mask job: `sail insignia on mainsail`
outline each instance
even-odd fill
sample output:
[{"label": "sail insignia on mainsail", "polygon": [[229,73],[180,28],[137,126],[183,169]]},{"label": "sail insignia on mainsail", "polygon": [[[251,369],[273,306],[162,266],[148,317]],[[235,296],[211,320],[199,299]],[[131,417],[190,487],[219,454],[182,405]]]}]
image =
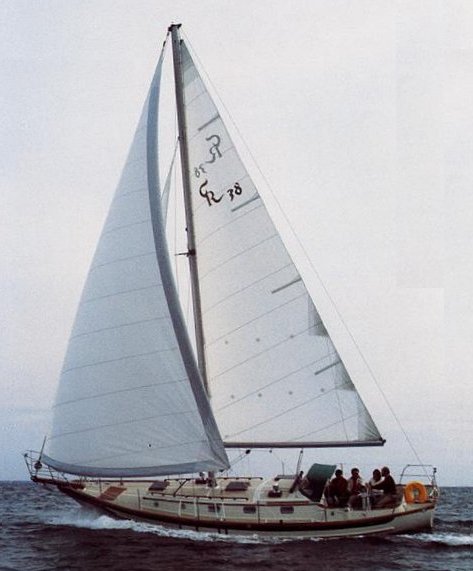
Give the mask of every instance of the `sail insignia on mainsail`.
[{"label": "sail insignia on mainsail", "polygon": [[[169,195],[168,180],[162,197],[159,181],[158,122],[159,99],[164,46],[85,284],[67,350],[54,409],[53,428],[38,461],[28,464],[34,481],[53,484],[82,503],[95,505],[121,517],[138,517],[172,525],[223,530],[330,537],[359,532],[381,533],[431,527],[436,488],[434,479],[419,510],[406,499],[392,497],[393,507],[373,514],[368,498],[357,513],[345,508],[329,512],[322,503],[325,480],[336,467],[313,465],[304,484],[299,473],[285,485],[278,476],[272,480],[250,477],[237,480],[201,476],[230,468],[226,449],[375,446],[384,443],[349,374],[304,283],[265,206],[264,201],[242,161],[217,108],[179,32],[178,24],[171,28],[187,238],[194,311],[194,341],[186,326],[172,270],[166,237],[166,214]],[[120,478],[103,492],[102,485],[82,478]],[[163,482],[130,481],[130,477],[168,476]],[[42,463],[62,474],[60,478],[41,476]],[[201,472],[198,478],[172,478],[168,477]],[[70,482],[64,473],[82,477]]]},{"label": "sail insignia on mainsail", "polygon": [[[355,388],[302,280],[269,215],[256,187],[242,162],[218,111],[183,41],[182,44],[183,85],[190,167],[191,190],[196,240],[196,246],[208,382],[214,414],[226,445],[241,447],[283,446],[288,447],[363,444],[382,444],[383,440]],[[309,325],[309,318],[316,322]]]}]

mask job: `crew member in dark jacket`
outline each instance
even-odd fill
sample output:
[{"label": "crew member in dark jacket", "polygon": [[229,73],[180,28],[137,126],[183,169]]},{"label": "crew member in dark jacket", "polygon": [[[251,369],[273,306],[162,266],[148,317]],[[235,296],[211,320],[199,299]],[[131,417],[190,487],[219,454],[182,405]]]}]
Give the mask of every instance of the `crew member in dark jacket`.
[{"label": "crew member in dark jacket", "polygon": [[380,508],[390,506],[394,506],[397,501],[397,490],[396,485],[394,480],[390,474],[389,468],[385,466],[381,471],[382,478],[380,482],[371,486],[372,489],[377,490],[381,490],[384,492],[382,497],[376,501],[375,508]]}]

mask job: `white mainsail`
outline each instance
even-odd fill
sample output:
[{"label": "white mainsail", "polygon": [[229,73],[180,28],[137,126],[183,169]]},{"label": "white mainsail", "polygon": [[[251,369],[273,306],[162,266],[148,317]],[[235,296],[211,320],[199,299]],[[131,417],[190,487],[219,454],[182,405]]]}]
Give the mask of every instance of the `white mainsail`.
[{"label": "white mainsail", "polygon": [[336,446],[382,444],[381,436],[357,392],[294,265],[233,143],[183,41],[181,51],[193,207],[207,373],[212,407],[226,446]]},{"label": "white mainsail", "polygon": [[67,351],[54,410],[53,429],[42,458],[51,467],[72,473],[96,476],[139,476],[181,473],[227,468],[228,460],[203,387],[182,317],[172,276],[166,244],[159,197],[157,143],[157,112],[162,61],[161,56],[146,103],[86,281]]}]

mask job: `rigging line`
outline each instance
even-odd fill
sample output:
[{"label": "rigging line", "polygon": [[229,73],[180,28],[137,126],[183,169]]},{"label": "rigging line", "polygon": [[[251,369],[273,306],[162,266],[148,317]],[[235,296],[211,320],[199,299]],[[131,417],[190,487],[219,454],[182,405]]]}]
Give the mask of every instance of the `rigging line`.
[{"label": "rigging line", "polygon": [[248,449],[243,452],[240,453],[230,464],[230,469],[232,469],[252,451]]},{"label": "rigging line", "polygon": [[[192,332],[193,330],[191,319],[193,319],[193,309],[191,301],[191,285],[187,263],[182,267],[181,260],[178,254],[181,251],[187,251],[187,245],[181,247],[178,243],[180,232],[183,225],[186,232],[185,223],[181,220],[183,207],[182,200],[182,192],[177,192],[177,187],[179,183],[179,172],[182,167],[180,163],[181,158],[179,152],[176,155],[177,162],[174,171],[174,249],[175,247],[174,257],[176,281],[176,285],[179,292],[183,292],[180,296],[183,314],[186,324],[193,340]],[[176,151],[180,144],[180,140],[178,135],[177,112],[175,109],[175,115],[174,126],[176,142]]]},{"label": "rigging line", "polygon": [[180,155],[177,151],[180,144],[178,132],[177,108],[174,108],[174,136],[176,143],[174,153],[176,157],[176,162],[173,171],[173,176],[174,180],[173,187],[174,191],[173,195],[174,201],[174,224],[173,228],[174,252],[174,266],[177,290],[182,293],[182,311],[189,330],[192,331],[193,327],[189,325],[193,316],[193,310],[191,302],[191,285],[187,270],[189,266],[182,268],[178,254],[179,251],[187,250],[187,246],[181,248],[178,243],[182,224],[181,215],[182,209],[182,205],[179,201],[183,194],[176,191],[179,183],[180,161]]},{"label": "rigging line", "polygon": [[415,456],[420,465],[422,462],[412,442],[377,379],[372,368],[343,317],[320,274],[316,268],[306,249],[292,225],[271,185],[259,166],[254,155],[245,140],[227,107],[219,96],[216,88],[206,71],[201,61],[198,57],[187,36],[183,34],[185,38],[187,45],[192,48],[193,56],[198,62],[201,69],[206,77],[206,81],[210,84],[220,104],[225,111],[232,125],[254,164],[254,165],[274,200],[280,213],[288,225],[301,250],[313,271],[327,298],[334,309],[340,321],[365,365],[370,376],[382,397],[390,412],[400,429],[405,439]]},{"label": "rigging line", "polygon": [[[349,439],[347,430],[343,413],[343,409],[340,397],[339,391],[336,391],[336,399],[339,411],[340,416],[342,420],[342,424],[344,433],[347,440]],[[328,338],[325,339],[327,348],[328,350],[331,344],[334,348],[334,346],[332,341],[329,342]],[[331,371],[330,373],[335,384],[336,382],[336,376],[334,371]],[[346,370],[340,359],[339,361],[342,365],[342,371]],[[360,401],[362,397],[357,394]],[[315,309],[315,304],[314,307]],[[350,381],[351,383],[351,378]]]},{"label": "rigging line", "polygon": [[[177,189],[178,171],[180,171],[180,155],[176,155],[178,161],[179,169],[176,165],[173,172],[173,180],[174,178],[173,187],[174,191],[173,195],[174,203],[174,223],[173,232],[175,255],[178,249],[177,245],[178,237],[178,194]],[[180,278],[179,263],[176,255],[174,258],[174,267],[176,279],[176,285],[178,292],[180,285]],[[174,137],[176,141],[176,151],[180,144],[179,137],[177,131],[177,112],[174,108]]]},{"label": "rigging line", "polygon": [[275,449],[269,449],[269,454],[271,454],[273,456],[280,462],[282,470],[282,473],[284,476],[285,472],[285,463],[283,459],[273,450]]},{"label": "rigging line", "polygon": [[345,435],[346,440],[348,441],[348,433],[346,428],[345,419],[343,415],[343,408],[341,403],[340,394],[338,390],[335,393],[337,404],[342,423],[343,431]]},{"label": "rigging line", "polygon": [[176,139],[172,156],[168,169],[166,177],[162,186],[161,199],[162,211],[162,215],[165,229],[167,226],[167,222],[169,215],[169,205],[170,193],[172,185],[171,182],[173,178],[175,171],[175,163],[176,155],[178,148],[179,139],[175,137]]},{"label": "rigging line", "polygon": [[191,318],[193,321],[193,309],[191,301],[191,285],[190,280],[188,280],[187,284],[186,293],[187,291],[186,300],[186,319],[187,323],[191,323]]}]

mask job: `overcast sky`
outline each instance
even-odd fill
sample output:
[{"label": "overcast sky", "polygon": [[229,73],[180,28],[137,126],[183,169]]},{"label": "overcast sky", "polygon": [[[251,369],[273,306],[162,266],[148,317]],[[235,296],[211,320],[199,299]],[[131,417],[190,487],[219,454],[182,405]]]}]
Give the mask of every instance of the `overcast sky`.
[{"label": "overcast sky", "polygon": [[[473,191],[473,3],[469,1],[294,0],[102,1],[3,0],[0,4],[0,201],[1,389],[0,414],[0,479],[25,479],[21,451],[41,447],[74,314],[90,260],[131,140],[167,27],[172,22],[181,22],[187,38],[270,185],[261,190],[294,252],[329,329],[387,443],[383,450],[307,452],[308,460],[336,460],[368,467],[386,463],[396,466],[417,460],[378,389],[378,384],[424,463],[437,465],[441,485],[472,485],[473,327]],[[282,207],[288,220],[277,214],[274,198]],[[290,237],[287,221],[301,243]]]}]

